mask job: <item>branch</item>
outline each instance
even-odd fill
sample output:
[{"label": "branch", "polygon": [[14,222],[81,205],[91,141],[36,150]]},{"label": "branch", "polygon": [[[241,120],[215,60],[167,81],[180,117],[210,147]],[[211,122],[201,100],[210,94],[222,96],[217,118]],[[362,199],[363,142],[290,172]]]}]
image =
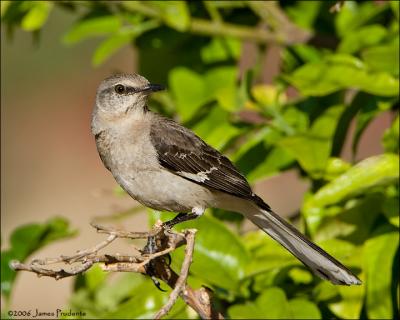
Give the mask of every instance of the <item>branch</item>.
[{"label": "branch", "polygon": [[[278,19],[281,28],[286,32],[282,32],[279,30],[271,31],[266,28],[252,27],[224,22],[218,19],[212,20],[191,17],[189,26],[187,31],[196,34],[211,36],[228,36],[238,38],[244,40],[248,40],[263,44],[266,43],[271,43],[288,44],[296,42],[302,42],[311,37],[310,32],[299,28],[290,22],[290,28],[284,28],[289,21],[282,11],[281,11],[274,2],[274,7],[268,5],[264,6],[260,9],[264,12],[266,9],[271,15],[276,15],[275,19],[269,19],[270,23]],[[125,9],[137,12],[149,18],[163,20],[163,15],[161,11],[156,8],[135,0],[134,2],[122,3],[125,7]],[[294,37],[293,31],[299,35]]]},{"label": "branch", "polygon": [[[17,271],[27,271],[35,273],[39,276],[53,277],[57,280],[67,277],[78,275],[88,270],[95,264],[101,264],[103,271],[118,272],[132,272],[150,275],[160,279],[173,289],[166,304],[154,316],[159,319],[167,314],[172,308],[179,296],[204,319],[223,319],[222,315],[213,308],[211,290],[203,288],[195,290],[186,284],[190,266],[193,255],[196,230],[187,230],[180,233],[167,229],[159,220],[150,232],[133,232],[105,227],[95,224],[91,224],[97,231],[108,235],[106,239],[88,249],[80,250],[75,254],[68,256],[62,255],[56,258],[34,259],[28,265],[15,260],[10,263],[10,267]],[[106,247],[117,238],[146,239],[148,243],[155,243],[157,250],[152,254],[142,248],[136,248],[136,255],[107,254],[98,254],[98,252]],[[166,261],[165,256],[182,245],[186,245],[185,254],[179,277]],[[66,266],[70,266],[68,270],[63,268],[57,270],[47,267],[56,263],[62,263]],[[151,266],[151,275],[147,269]]]},{"label": "branch", "polygon": [[36,273],[39,277],[42,276],[46,276],[55,278],[57,280],[68,277],[80,274],[86,271],[93,266],[94,263],[91,259],[80,266],[73,268],[69,271],[63,269],[57,270],[47,269],[34,264],[33,262],[30,264],[23,264],[18,261],[10,261],[10,267],[16,271],[22,271],[20,270],[28,271]]},{"label": "branch", "polygon": [[133,232],[115,229],[106,227],[92,222],[91,225],[94,229],[95,228],[98,233],[113,234],[117,234],[119,238],[140,239],[144,239],[154,234],[154,231],[152,232]]},{"label": "branch", "polygon": [[300,28],[292,22],[290,20],[279,6],[279,2],[275,1],[249,1],[248,4],[252,11],[261,18],[263,22],[273,30],[272,33],[276,34],[276,36],[284,40],[280,43],[288,44],[305,42],[310,39],[312,35],[310,31]]},{"label": "branch", "polygon": [[194,247],[194,243],[195,235],[196,230],[188,230],[187,237],[186,236],[187,244],[185,250],[185,257],[182,266],[179,278],[178,279],[175,284],[175,286],[169,297],[168,303],[158,311],[154,317],[156,319],[160,319],[164,316],[167,315],[175,303],[179,295],[179,294],[183,293],[184,288],[188,275],[190,265],[192,261]]}]

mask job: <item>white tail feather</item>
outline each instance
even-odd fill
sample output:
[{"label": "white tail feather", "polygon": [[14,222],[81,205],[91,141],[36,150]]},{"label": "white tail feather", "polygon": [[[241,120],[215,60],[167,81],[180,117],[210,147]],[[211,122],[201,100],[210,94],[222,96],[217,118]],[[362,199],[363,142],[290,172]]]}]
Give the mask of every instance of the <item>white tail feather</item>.
[{"label": "white tail feather", "polygon": [[251,203],[251,206],[247,205],[245,210],[241,210],[243,214],[260,228],[288,250],[317,275],[322,278],[330,281],[334,284],[347,285],[360,285],[361,281],[350,271],[338,261],[331,256],[315,244],[309,240],[290,224],[272,211],[273,210],[262,209],[255,204]]}]

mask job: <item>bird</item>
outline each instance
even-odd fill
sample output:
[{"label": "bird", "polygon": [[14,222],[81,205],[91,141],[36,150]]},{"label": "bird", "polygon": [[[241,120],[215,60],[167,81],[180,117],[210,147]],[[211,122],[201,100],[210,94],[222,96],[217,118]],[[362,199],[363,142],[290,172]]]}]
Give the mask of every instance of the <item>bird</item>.
[{"label": "bird", "polygon": [[254,192],[246,179],[228,158],[202,140],[195,133],[171,119],[152,111],[148,108],[147,101],[150,94],[165,89],[160,85],[151,83],[144,77],[138,74],[115,74],[103,80],[97,88],[95,105],[92,114],[91,129],[95,139],[97,150],[104,165],[111,173],[119,185],[134,199],[145,206],[155,210],[177,212],[177,216],[165,224],[170,227],[178,223],[200,217],[208,207],[217,208],[237,212],[243,215],[284,247],[319,277],[338,285],[361,285],[360,279],[342,264],[301,233],[291,224],[277,214]]}]

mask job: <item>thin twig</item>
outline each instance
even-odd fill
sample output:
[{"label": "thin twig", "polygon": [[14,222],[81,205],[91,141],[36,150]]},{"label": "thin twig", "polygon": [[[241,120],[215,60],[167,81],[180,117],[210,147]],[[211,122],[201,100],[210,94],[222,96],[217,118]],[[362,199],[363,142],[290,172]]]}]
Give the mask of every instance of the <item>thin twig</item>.
[{"label": "thin twig", "polygon": [[[191,17],[188,26],[188,32],[195,34],[210,36],[222,36],[224,37],[229,36],[244,40],[247,40],[259,43],[277,43],[284,44],[298,42],[303,42],[303,36],[298,39],[293,39],[291,33],[273,32],[264,28],[252,27],[215,20],[211,20],[193,17]],[[164,17],[163,13],[159,10],[144,3],[137,1],[128,4],[122,3],[125,7],[126,10],[137,12],[147,17],[156,19],[163,21]],[[297,27],[296,32],[303,33],[307,32]],[[280,18],[284,15],[280,10]],[[295,26],[294,24],[290,31],[294,30]]]},{"label": "thin twig", "polygon": [[178,297],[183,291],[186,283],[190,265],[192,260],[194,247],[194,242],[196,230],[187,230],[186,237],[187,244],[186,244],[184,261],[183,261],[180,274],[178,279],[175,284],[175,286],[169,297],[168,302],[155,314],[154,319],[160,319],[164,316],[167,315],[175,303]]},{"label": "thin twig", "polygon": [[103,265],[101,266],[102,270],[110,272],[130,272],[146,274],[146,270],[145,270],[144,266],[138,264],[126,263],[113,263],[115,264]]},{"label": "thin twig", "polygon": [[20,270],[28,271],[36,273],[39,277],[42,276],[46,276],[55,278],[57,280],[67,277],[74,276],[78,274],[82,273],[86,271],[93,266],[94,262],[93,260],[90,260],[80,266],[75,267],[68,271],[64,269],[57,270],[47,269],[34,264],[23,264],[18,261],[14,260],[10,262],[10,267],[16,271],[22,271]]},{"label": "thin twig", "polygon": [[96,253],[100,250],[107,246],[117,238],[119,238],[117,234],[114,233],[109,235],[109,237],[103,241],[91,248],[83,250],[78,251],[75,255],[67,256],[61,255],[60,257],[56,258],[36,259],[31,262],[31,264],[36,265],[46,265],[58,263],[62,262],[70,264],[78,261],[85,257]]},{"label": "thin twig", "polygon": [[148,237],[153,234],[150,232],[133,232],[115,229],[114,228],[110,228],[100,225],[97,224],[93,222],[92,221],[91,226],[94,227],[97,231],[98,233],[113,234],[118,234],[118,237],[121,238],[140,239],[144,239]]},{"label": "thin twig", "polygon": [[182,297],[185,302],[190,306],[199,314],[202,319],[224,319],[224,316],[218,311],[214,307],[212,303],[212,292],[210,289],[203,287],[197,290],[192,289],[191,287],[187,286],[185,291]]},{"label": "thin twig", "polygon": [[[186,284],[188,274],[194,250],[194,244],[195,230],[188,230],[182,234],[165,228],[161,221],[158,221],[150,232],[131,232],[113,229],[94,224],[93,226],[98,232],[108,234],[106,239],[91,248],[78,251],[76,255],[66,256],[62,255],[57,258],[34,259],[30,264],[24,264],[18,261],[12,261],[9,266],[16,271],[27,271],[35,273],[39,276],[54,277],[56,280],[80,274],[88,270],[96,263],[101,263],[102,270],[117,272],[133,272],[137,273],[148,274],[146,266],[151,260],[154,268],[152,276],[160,279],[167,283],[173,290],[166,305],[156,314],[157,319],[168,313],[180,295],[188,306],[195,310],[202,319],[223,319],[223,316],[213,308],[212,301],[212,295],[210,290],[203,288],[195,290]],[[147,237],[148,242],[150,238],[157,243],[157,252],[148,255],[145,250],[138,250],[138,255],[103,254],[98,256],[97,252],[106,247],[117,238],[127,238],[134,239]],[[185,256],[179,276],[175,273],[165,259],[161,257],[171,252],[186,243]],[[50,269],[45,267],[54,263],[75,264],[67,270],[62,268],[58,270]]]}]

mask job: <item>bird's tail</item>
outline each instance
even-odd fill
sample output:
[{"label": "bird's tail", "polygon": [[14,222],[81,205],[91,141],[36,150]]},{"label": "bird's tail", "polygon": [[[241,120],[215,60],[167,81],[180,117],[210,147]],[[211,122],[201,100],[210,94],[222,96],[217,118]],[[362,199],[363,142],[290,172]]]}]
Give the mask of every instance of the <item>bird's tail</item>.
[{"label": "bird's tail", "polygon": [[261,229],[282,245],[301,261],[305,265],[311,269],[315,274],[324,279],[328,280],[334,284],[345,285],[360,285],[361,281],[350,271],[338,261],[318,246],[309,240],[303,235],[293,226],[287,222],[271,210],[261,199],[257,197],[257,203],[247,207],[243,214]]}]

